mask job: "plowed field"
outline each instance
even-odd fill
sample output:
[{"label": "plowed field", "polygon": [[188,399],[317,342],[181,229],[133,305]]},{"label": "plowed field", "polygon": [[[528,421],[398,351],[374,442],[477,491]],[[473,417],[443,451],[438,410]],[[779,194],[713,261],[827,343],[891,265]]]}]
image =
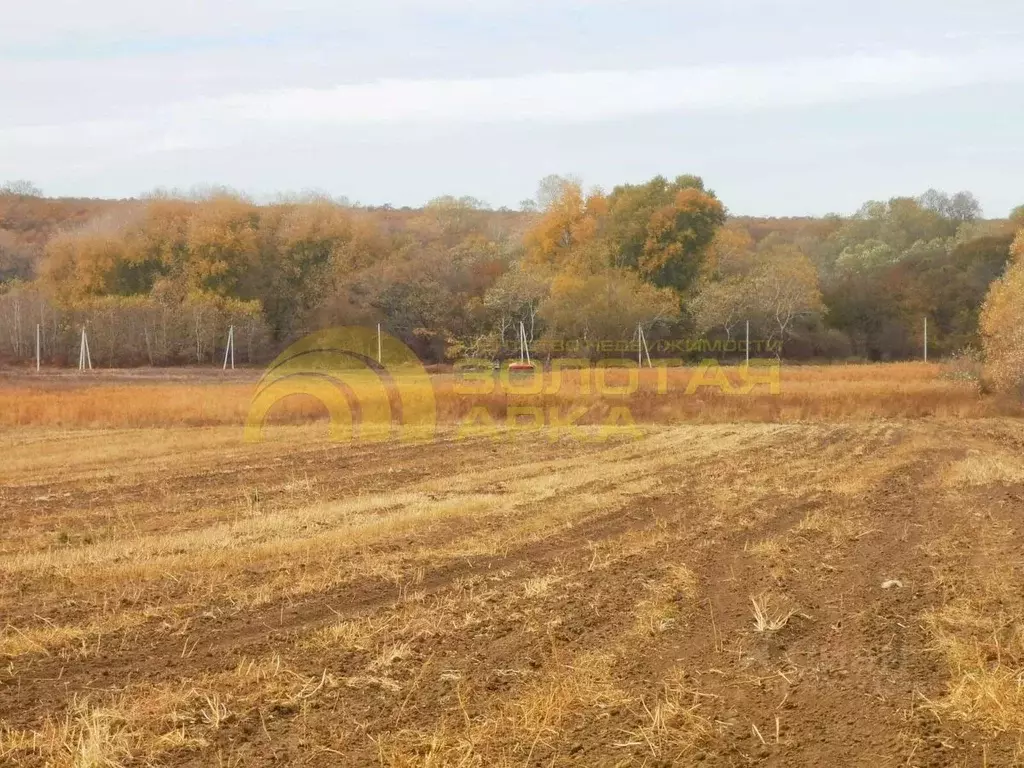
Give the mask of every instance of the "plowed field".
[{"label": "plowed field", "polygon": [[461,439],[448,427],[434,443],[329,443],[321,426],[274,426],[261,444],[243,444],[237,426],[93,429],[19,427],[0,434],[0,764],[30,766],[328,766],[1009,765],[1024,757],[1024,424],[1014,419],[922,419],[638,426],[639,433],[591,440],[512,431]]}]

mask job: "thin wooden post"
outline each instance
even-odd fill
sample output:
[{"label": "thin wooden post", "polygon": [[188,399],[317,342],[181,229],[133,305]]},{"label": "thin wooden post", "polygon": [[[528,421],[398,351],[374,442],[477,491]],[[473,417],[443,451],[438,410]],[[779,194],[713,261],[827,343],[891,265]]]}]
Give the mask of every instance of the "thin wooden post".
[{"label": "thin wooden post", "polygon": [[650,357],[649,348],[646,341],[646,335],[642,328],[642,324],[638,324],[637,336],[638,344],[638,368],[642,368],[643,364],[643,355],[646,354],[648,367],[653,368],[653,364]]},{"label": "thin wooden post", "polygon": [[520,358],[521,363],[531,364],[530,356],[526,332],[524,323],[521,320],[520,325],[521,360]]},{"label": "thin wooden post", "polygon": [[36,371],[39,372],[41,365],[41,326],[37,322],[36,327]]},{"label": "thin wooden post", "polygon": [[382,338],[381,325],[379,322],[377,325],[377,362],[382,365]]}]

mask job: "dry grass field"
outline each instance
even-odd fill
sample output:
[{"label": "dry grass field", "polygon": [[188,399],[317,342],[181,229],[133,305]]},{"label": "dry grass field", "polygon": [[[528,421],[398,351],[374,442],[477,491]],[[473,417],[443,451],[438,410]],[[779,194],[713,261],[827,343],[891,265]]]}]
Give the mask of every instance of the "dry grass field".
[{"label": "dry grass field", "polygon": [[[7,375],[0,384],[0,764],[15,766],[498,766],[841,765],[992,766],[1024,763],[1024,432],[1020,408],[941,377],[938,366],[902,365],[783,369],[781,395],[684,394],[685,370],[662,397],[643,390],[628,400],[637,425],[620,433],[580,427],[595,438],[504,428],[467,437],[457,425],[468,409],[448,376],[436,377],[439,435],[431,442],[328,442],[314,405],[286,401],[260,444],[241,441],[254,374]],[[606,399],[569,388],[543,401],[607,408]],[[486,402],[501,418],[509,398],[494,396]]]}]

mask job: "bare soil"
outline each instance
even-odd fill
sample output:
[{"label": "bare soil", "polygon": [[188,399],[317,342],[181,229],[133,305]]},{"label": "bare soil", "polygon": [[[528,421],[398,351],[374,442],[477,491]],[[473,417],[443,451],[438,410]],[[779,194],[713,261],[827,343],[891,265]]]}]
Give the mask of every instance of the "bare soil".
[{"label": "bare soil", "polygon": [[[2,436],[0,515],[6,534],[0,548],[0,762],[10,765],[311,766],[440,765],[616,766],[719,765],[1010,765],[1021,759],[1021,733],[994,716],[943,707],[958,679],[934,617],[956,603],[986,614],[997,583],[1017,590],[1024,547],[1024,427],[1016,421],[916,421],[847,424],[730,424],[643,429],[643,437],[589,442],[514,434],[413,445],[327,444],[318,428],[279,428],[266,443],[250,447],[234,429],[13,431]],[[1020,605],[1005,597],[1006,622],[1018,622]],[[757,608],[772,626],[757,627]]]}]

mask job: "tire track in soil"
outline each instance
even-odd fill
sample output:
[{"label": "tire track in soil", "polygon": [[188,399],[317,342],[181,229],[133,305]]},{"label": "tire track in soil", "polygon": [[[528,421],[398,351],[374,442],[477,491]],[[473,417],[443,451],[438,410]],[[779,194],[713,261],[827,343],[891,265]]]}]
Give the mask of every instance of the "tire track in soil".
[{"label": "tire track in soil", "polygon": [[[778,583],[744,549],[744,543],[759,537],[748,533],[727,538],[699,560],[695,569],[702,574],[704,618],[675,641],[666,643],[654,660],[640,662],[635,673],[655,681],[676,664],[693,671],[699,688],[714,696],[714,718],[735,724],[735,741],[726,749],[701,756],[711,764],[824,765],[904,764],[913,749],[914,765],[937,766],[978,759],[979,735],[950,724],[936,729],[934,719],[921,718],[909,723],[907,713],[921,688],[937,696],[944,682],[937,662],[928,651],[930,640],[915,617],[935,605],[939,596],[919,591],[932,563],[919,550],[923,525],[946,525],[936,511],[948,517],[956,512],[943,509],[933,481],[947,461],[963,456],[963,448],[949,445],[931,448],[887,474],[880,486],[858,501],[865,519],[880,531],[852,542],[821,576],[816,542],[798,534],[786,540],[793,545],[787,560],[801,564],[801,572]],[[750,597],[768,589],[789,594],[799,611],[781,631],[760,636],[753,632]],[[808,510],[796,508],[757,528],[760,538],[789,533]],[[901,577],[905,587],[882,591],[881,581]],[[780,717],[780,743],[775,744],[775,717]],[[907,736],[919,736],[924,742],[913,747]],[[713,608],[715,625],[711,627],[709,605]]]},{"label": "tire track in soil", "polygon": [[[375,579],[339,587],[302,598],[276,600],[258,610],[232,615],[222,619],[202,618],[217,606],[205,606],[203,612],[192,617],[203,629],[203,636],[186,661],[182,659],[182,648],[188,638],[159,631],[160,621],[112,634],[104,644],[119,649],[103,650],[79,665],[50,655],[22,656],[18,661],[20,672],[16,695],[3,697],[13,706],[8,725],[30,728],[43,714],[61,710],[78,693],[108,689],[107,685],[94,686],[116,678],[118,689],[142,680],[152,683],[172,682],[188,676],[233,670],[243,658],[252,658],[268,652],[301,634],[306,634],[343,619],[365,615],[397,604],[396,584]],[[442,592],[459,579],[516,568],[527,572],[581,550],[581,542],[602,540],[630,529],[641,517],[624,507],[577,521],[572,529],[521,546],[504,556],[483,558],[474,563],[459,560],[433,568],[415,588],[429,597]],[[448,541],[467,532],[464,521],[433,531],[435,540]],[[473,530],[498,529],[500,520]],[[381,551],[393,550],[399,544],[392,540]],[[153,664],[156,659],[170,660],[165,665]],[[629,503],[636,504],[641,500],[635,496]]]}]

